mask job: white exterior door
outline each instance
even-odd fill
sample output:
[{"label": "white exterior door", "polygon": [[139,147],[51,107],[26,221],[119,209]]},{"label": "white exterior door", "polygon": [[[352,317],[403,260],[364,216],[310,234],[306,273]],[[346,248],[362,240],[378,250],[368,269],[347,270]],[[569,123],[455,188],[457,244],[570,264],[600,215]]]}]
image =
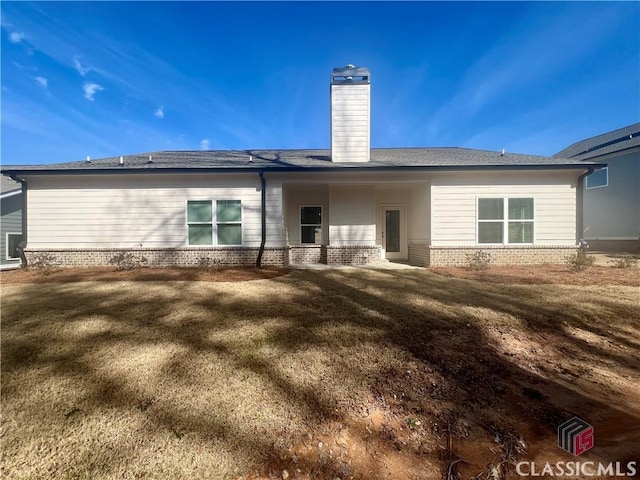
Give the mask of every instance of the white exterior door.
[{"label": "white exterior door", "polygon": [[386,259],[407,259],[406,220],[406,208],[403,204],[402,206],[383,206],[382,219],[382,228],[381,237]]}]

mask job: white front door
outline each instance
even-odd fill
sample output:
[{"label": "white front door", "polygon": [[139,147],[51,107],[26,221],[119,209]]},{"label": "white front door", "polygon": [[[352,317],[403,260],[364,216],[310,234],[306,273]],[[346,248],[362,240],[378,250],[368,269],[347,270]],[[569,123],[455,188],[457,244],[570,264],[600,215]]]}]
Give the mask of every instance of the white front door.
[{"label": "white front door", "polygon": [[386,259],[407,259],[406,223],[406,206],[383,206],[382,225],[381,237]]}]

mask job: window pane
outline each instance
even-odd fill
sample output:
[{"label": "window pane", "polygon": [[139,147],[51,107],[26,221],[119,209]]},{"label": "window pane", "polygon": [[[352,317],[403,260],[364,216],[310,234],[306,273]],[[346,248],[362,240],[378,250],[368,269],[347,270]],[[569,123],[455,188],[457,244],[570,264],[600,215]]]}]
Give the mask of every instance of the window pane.
[{"label": "window pane", "polygon": [[212,222],[212,205],[211,201],[188,201],[188,209],[187,222]]},{"label": "window pane", "polygon": [[508,241],[510,243],[533,243],[533,222],[509,222],[508,233],[509,236]]},{"label": "window pane", "polygon": [[503,199],[501,198],[479,198],[478,201],[478,219],[483,220],[500,220],[504,218]]},{"label": "window pane", "polygon": [[220,200],[216,202],[216,222],[241,222],[241,201],[237,200]]},{"label": "window pane", "polygon": [[478,222],[478,243],[503,243],[503,222]]},{"label": "window pane", "polygon": [[534,203],[533,198],[511,198],[508,203],[509,217],[510,220],[525,220],[523,219],[533,220],[534,210],[533,206]]},{"label": "window pane", "polygon": [[19,258],[17,247],[22,240],[22,234],[8,234],[8,258]]},{"label": "window pane", "polygon": [[189,245],[212,245],[212,225],[189,225]]},{"label": "window pane", "polygon": [[322,224],[322,207],[301,207],[301,219],[300,223],[303,225],[314,224]]},{"label": "window pane", "polygon": [[386,233],[385,250],[388,252],[400,252],[400,210],[387,210],[385,214],[385,229]]},{"label": "window pane", "polygon": [[316,244],[321,244],[321,228],[318,226],[301,226],[301,243]]},{"label": "window pane", "polygon": [[242,230],[241,225],[237,224],[217,224],[218,245],[242,245]]},{"label": "window pane", "polygon": [[608,184],[608,168],[604,168],[594,172],[586,177],[586,187],[591,188],[607,186]]}]

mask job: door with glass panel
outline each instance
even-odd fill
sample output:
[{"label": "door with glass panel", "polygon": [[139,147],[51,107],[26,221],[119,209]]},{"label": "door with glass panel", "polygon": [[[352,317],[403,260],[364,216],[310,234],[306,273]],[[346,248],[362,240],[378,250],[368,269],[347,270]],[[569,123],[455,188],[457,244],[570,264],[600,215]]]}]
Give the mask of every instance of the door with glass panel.
[{"label": "door with glass panel", "polygon": [[406,206],[383,206],[382,226],[381,237],[386,259],[407,259],[407,254],[406,225],[405,214]]}]

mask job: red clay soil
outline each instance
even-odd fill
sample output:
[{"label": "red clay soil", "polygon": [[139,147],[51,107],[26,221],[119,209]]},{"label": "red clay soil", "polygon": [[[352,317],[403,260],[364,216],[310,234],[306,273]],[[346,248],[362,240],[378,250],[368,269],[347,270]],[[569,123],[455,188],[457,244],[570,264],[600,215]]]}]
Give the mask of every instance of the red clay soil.
[{"label": "red clay soil", "polygon": [[64,268],[45,274],[34,269],[22,269],[7,271],[0,273],[0,283],[5,284],[28,283],[59,283],[89,281],[193,281],[216,282],[239,282],[272,278],[284,275],[288,272],[287,268],[267,267],[259,269],[254,267],[235,267],[215,269],[185,268],[174,267],[160,268],[143,268],[132,270],[117,270],[113,267],[92,267],[90,268]]},{"label": "red clay soil", "polygon": [[[640,395],[636,305],[608,304],[610,321],[588,310],[589,304],[575,304],[584,314],[551,310],[544,302],[539,313],[496,308],[490,297],[484,305],[483,295],[498,295],[490,288],[485,291],[472,281],[467,293],[469,305],[456,307],[486,312],[487,323],[473,324],[456,320],[461,313],[447,320],[429,319],[430,328],[422,338],[414,328],[394,330],[397,339],[412,352],[412,359],[399,367],[383,369],[369,379],[371,393],[364,398],[340,398],[333,415],[328,415],[320,427],[300,434],[296,442],[274,445],[272,453],[237,480],[297,479],[406,480],[415,479],[472,480],[521,478],[514,468],[519,460],[539,462],[576,461],[556,446],[556,428],[574,415],[589,419],[597,433],[597,447],[580,458],[591,462],[637,461],[640,453],[640,416],[637,400]],[[152,269],[118,272],[112,268],[64,269],[47,275],[31,271],[4,272],[0,277],[2,283],[147,280],[238,281],[271,278],[286,274],[287,270],[275,268],[233,268],[209,271],[182,268]],[[471,271],[461,268],[432,268],[439,275],[508,285],[531,284],[640,286],[639,270],[596,266],[576,274],[564,267],[547,265],[526,267],[493,267],[486,271]],[[461,289],[461,284],[452,277],[444,286]],[[443,282],[429,282],[428,273],[423,280],[434,289]],[[478,339],[477,325],[483,328],[484,342]]]}]

